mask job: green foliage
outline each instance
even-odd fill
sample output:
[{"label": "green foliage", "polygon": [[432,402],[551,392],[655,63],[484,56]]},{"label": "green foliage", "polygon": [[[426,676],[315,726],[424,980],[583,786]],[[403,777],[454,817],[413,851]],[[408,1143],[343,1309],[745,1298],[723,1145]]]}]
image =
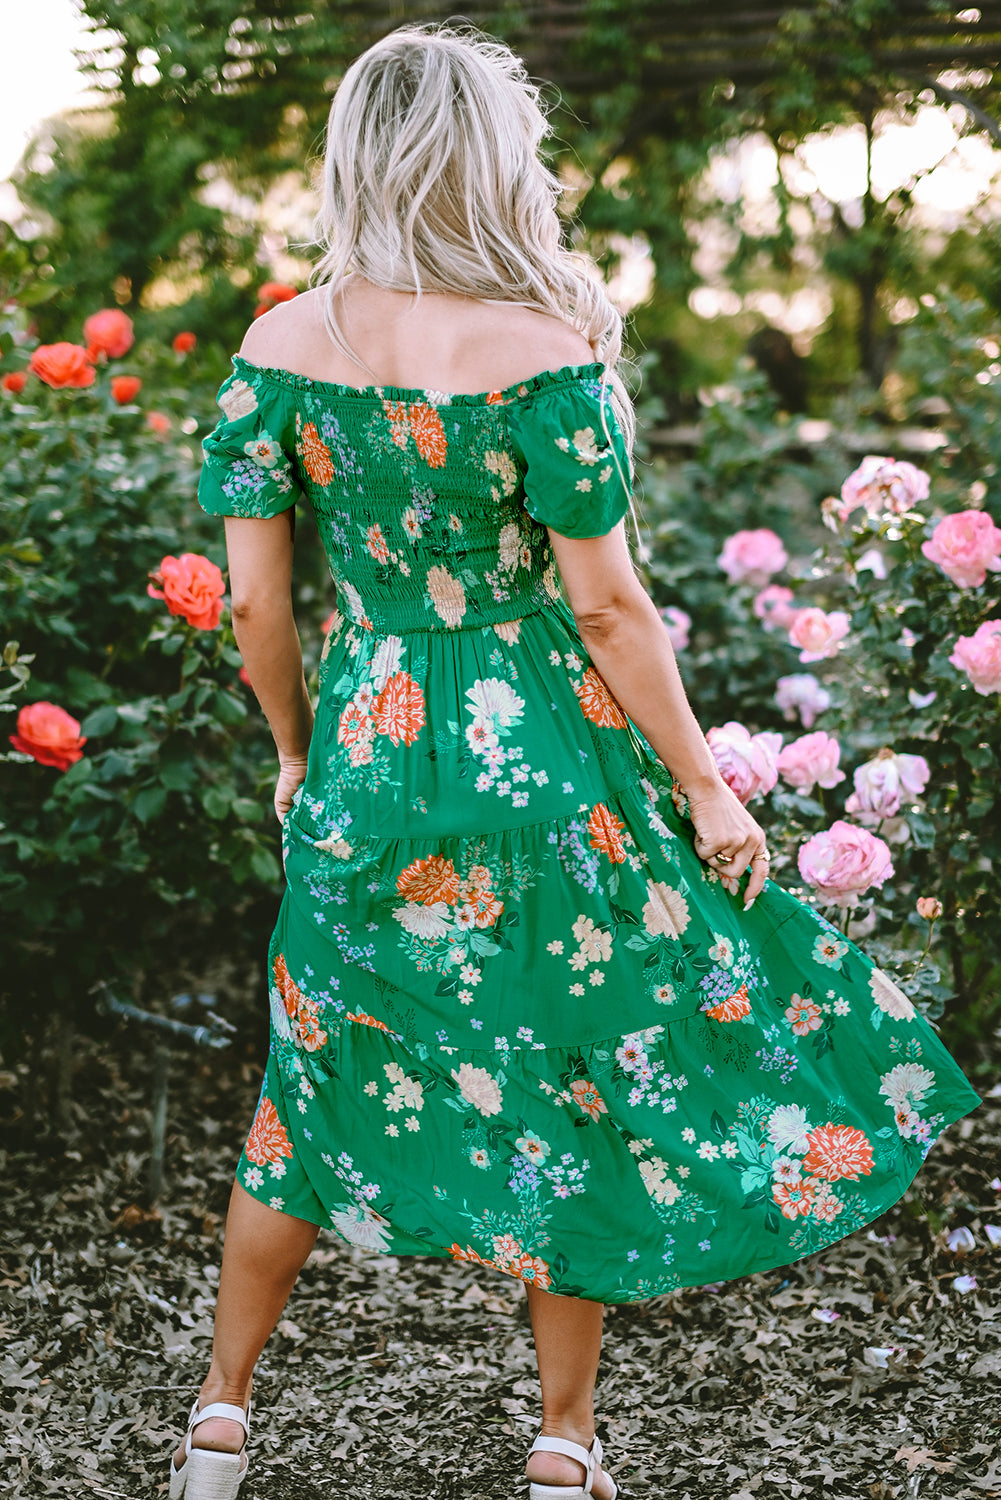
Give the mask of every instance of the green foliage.
[{"label": "green foliage", "polygon": [[148,577],[167,555],[201,550],[223,561],[219,527],[194,507],[199,452],[192,404],[209,413],[209,402],[190,377],[182,388],[178,361],[168,350],[131,351],[171,428],[161,435],[149,428],[139,405],[117,406],[106,366],[87,390],[51,390],[33,377],[21,395],[5,394],[0,444],[0,639],[21,642],[5,652],[0,701],[7,735],[15,728],[9,711],[38,701],[54,703],[81,722],[85,753],[64,772],[11,751],[0,762],[0,891],[7,934],[3,981],[8,1036],[49,1026],[54,1011],[92,1012],[89,992],[97,979],[114,980],[133,994],[163,997],[224,953],[254,954],[261,926],[255,902],[273,907],[279,891],[278,830],[270,799],[275,754],[266,727],[237,675],[241,663],[228,621],[215,630],[197,630],[147,594]]}]

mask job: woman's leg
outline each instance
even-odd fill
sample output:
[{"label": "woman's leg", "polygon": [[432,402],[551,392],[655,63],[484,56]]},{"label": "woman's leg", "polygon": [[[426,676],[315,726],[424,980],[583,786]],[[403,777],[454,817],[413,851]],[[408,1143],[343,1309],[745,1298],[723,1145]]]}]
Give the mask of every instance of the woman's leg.
[{"label": "woman's leg", "polygon": [[[219,1400],[246,1407],[255,1364],[282,1311],[301,1268],[312,1250],[319,1228],[313,1223],[264,1207],[234,1180],[228,1212],[215,1316],[211,1364],[199,1394],[199,1408]],[[223,1418],[209,1418],[196,1429],[191,1445],[237,1453],[245,1440],[240,1423]],[[183,1440],[175,1455],[175,1467],[181,1467],[184,1457]]]},{"label": "woman's leg", "polygon": [[[588,1448],[595,1434],[593,1398],[602,1338],[603,1304],[551,1294],[526,1283],[530,1316],[538,1360],[543,1406],[541,1430],[545,1435],[567,1439]],[[525,1475],[536,1483],[575,1486],[583,1482],[583,1467],[570,1457],[540,1451],[529,1456]],[[607,1500],[612,1493],[612,1483],[602,1470],[596,1478],[593,1491],[595,1500]]]}]

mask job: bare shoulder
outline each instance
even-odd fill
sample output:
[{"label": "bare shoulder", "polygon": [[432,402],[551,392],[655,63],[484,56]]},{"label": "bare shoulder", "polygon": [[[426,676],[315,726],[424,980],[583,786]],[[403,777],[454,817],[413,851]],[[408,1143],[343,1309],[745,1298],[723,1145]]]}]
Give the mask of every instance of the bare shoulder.
[{"label": "bare shoulder", "polygon": [[558,369],[564,365],[591,363],[596,358],[587,338],[562,318],[529,307],[494,308],[493,326],[490,331],[493,363],[502,363],[511,369],[511,383],[525,374]]},{"label": "bare shoulder", "polygon": [[286,302],[280,303],[256,319],[246,331],[239,352],[247,361],[266,367],[281,367],[285,365],[290,348],[294,349],[316,329],[318,312],[316,290],[308,290]]}]

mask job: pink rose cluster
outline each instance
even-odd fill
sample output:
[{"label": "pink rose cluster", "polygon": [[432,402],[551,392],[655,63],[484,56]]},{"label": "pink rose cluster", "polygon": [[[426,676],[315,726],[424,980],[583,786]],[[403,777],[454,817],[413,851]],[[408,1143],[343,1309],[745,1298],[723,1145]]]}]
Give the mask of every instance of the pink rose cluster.
[{"label": "pink rose cluster", "polygon": [[966,673],[975,691],[984,696],[994,692],[1001,692],[1001,618],[984,620],[972,636],[960,636],[948,660],[954,667]]},{"label": "pink rose cluster", "polygon": [[865,825],[874,826],[899,814],[903,803],[912,801],[923,793],[931,774],[927,761],[921,755],[899,754],[885,747],[871,760],[856,769],[853,780],[855,791],[846,799],[845,810]]},{"label": "pink rose cluster", "polygon": [[826,612],[818,607],[807,607],[797,611],[789,631],[789,642],[800,649],[800,660],[805,663],[831,657],[837,654],[850,628],[850,619],[845,611]]},{"label": "pink rose cluster", "polygon": [[926,558],[940,566],[952,582],[961,588],[980,587],[985,581],[987,572],[1001,571],[1001,531],[984,511],[968,510],[946,516],[937,524],[930,538],[922,544],[922,552]]},{"label": "pink rose cluster", "polygon": [[767,528],[738,531],[726,539],[718,561],[720,568],[725,571],[731,583],[745,582],[757,587],[764,586],[773,574],[782,570],[788,562],[788,556],[781,540],[775,532]]},{"label": "pink rose cluster", "polygon": [[845,779],[845,773],[839,768],[840,746],[837,740],[823,731],[814,731],[798,738],[782,749],[777,760],[778,772],[787,784],[804,793],[810,793],[815,784],[828,789]]},{"label": "pink rose cluster", "polygon": [[830,694],[812,673],[798,673],[779,678],[776,685],[775,702],[787,721],[794,721],[798,713],[803,727],[808,730],[812,728],[818,714],[827,709],[831,701]]},{"label": "pink rose cluster", "polygon": [[777,732],[763,732],[752,735],[740,722],[729,721],[722,726],[710,728],[706,738],[722,777],[745,807],[754,797],[764,796],[775,787],[778,777],[778,758],[783,737]]},{"label": "pink rose cluster", "polygon": [[752,606],[754,614],[762,623],[766,630],[780,629],[789,630],[799,610],[794,603],[794,592],[787,587],[777,584],[769,584],[756,595]]},{"label": "pink rose cluster", "polygon": [[857,469],[845,480],[841,490],[841,504],[836,510],[837,517],[844,522],[856,508],[864,507],[868,515],[901,515],[914,509],[918,503],[928,498],[930,490],[929,474],[906,461],[896,461],[889,456],[867,455]]},{"label": "pink rose cluster", "polygon": [[672,647],[675,652],[683,650],[688,646],[692,621],[690,616],[683,610],[675,606],[666,606],[659,611],[665,624]]},{"label": "pink rose cluster", "polygon": [[816,833],[801,846],[798,855],[798,865],[801,876],[813,887],[824,902],[844,908],[854,906],[862,893],[874,886],[881,886],[893,872],[891,853],[886,843],[865,829],[838,819],[829,829]]}]

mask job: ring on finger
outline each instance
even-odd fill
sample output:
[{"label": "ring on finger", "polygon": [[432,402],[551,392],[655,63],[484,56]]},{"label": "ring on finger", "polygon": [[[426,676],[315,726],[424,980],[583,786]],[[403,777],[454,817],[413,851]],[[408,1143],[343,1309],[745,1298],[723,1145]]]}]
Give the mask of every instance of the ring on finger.
[{"label": "ring on finger", "polygon": [[760,861],[769,864],[771,857],[767,851],[762,851],[752,856],[751,862]]},{"label": "ring on finger", "polygon": [[733,860],[734,856],[721,851],[719,851],[713,856],[719,864],[730,864]]}]

